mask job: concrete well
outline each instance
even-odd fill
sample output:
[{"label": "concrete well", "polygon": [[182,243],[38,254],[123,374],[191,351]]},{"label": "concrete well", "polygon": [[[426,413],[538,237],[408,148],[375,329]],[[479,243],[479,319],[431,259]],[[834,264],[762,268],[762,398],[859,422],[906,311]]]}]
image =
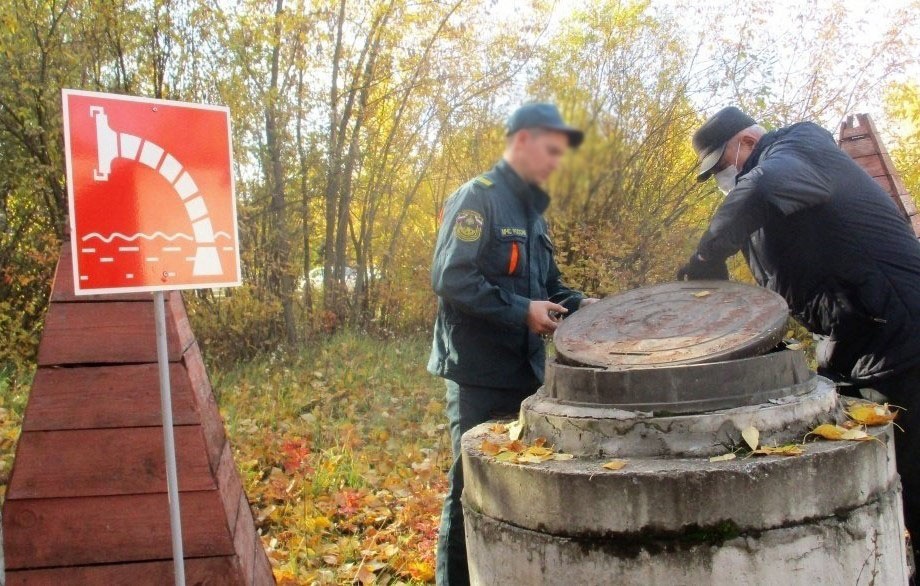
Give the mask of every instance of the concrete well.
[{"label": "concrete well", "polygon": [[[744,456],[728,461],[709,461],[742,441],[741,430],[752,425],[760,431],[761,446],[799,442],[816,425],[845,419],[832,383],[806,370],[801,353],[787,350],[755,358],[694,366],[616,371],[566,366],[549,361],[546,385],[521,406],[525,445],[542,436],[556,451],[575,455],[573,459],[530,464],[503,462],[480,451],[484,439],[500,444],[509,440],[483,424],[464,434],[462,446],[465,483],[463,500],[471,581],[475,584],[814,584],[895,585],[908,583],[899,480],[895,468],[891,425],[868,428],[874,440],[855,442],[810,441],[800,456]],[[614,458],[626,460],[626,466],[614,472],[601,465]]]}]

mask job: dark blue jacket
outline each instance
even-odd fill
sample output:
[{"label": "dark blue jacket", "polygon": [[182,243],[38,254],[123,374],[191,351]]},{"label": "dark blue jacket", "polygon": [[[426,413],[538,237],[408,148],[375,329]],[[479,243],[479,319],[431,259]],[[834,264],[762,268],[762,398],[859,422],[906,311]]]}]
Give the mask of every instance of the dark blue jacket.
[{"label": "dark blue jacket", "polygon": [[825,352],[818,363],[832,374],[857,382],[871,382],[895,375],[920,363],[920,244],[888,194],[835,143],[830,133],[811,123],[800,123],[764,135],[739,174],[737,186],[726,196],[699,245],[699,253],[706,259],[724,259],[741,249],[758,283],[784,296],[796,318],[813,332],[830,337]]},{"label": "dark blue jacket", "polygon": [[549,196],[538,187],[525,183],[504,160],[487,173],[463,185],[445,203],[432,266],[432,286],[439,299],[428,371],[461,384],[499,388],[534,389],[543,382],[545,355],[544,341],[541,336],[528,332],[526,318],[530,300],[567,299],[562,304],[572,313],[577,309],[583,296],[563,285],[553,255],[554,250],[542,214],[549,204]]}]

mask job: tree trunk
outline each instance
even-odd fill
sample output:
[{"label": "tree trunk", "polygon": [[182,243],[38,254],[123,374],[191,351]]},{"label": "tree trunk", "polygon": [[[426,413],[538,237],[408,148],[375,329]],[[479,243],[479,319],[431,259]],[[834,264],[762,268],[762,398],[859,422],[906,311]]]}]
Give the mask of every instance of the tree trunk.
[{"label": "tree trunk", "polygon": [[266,143],[269,159],[270,186],[271,198],[270,209],[272,233],[270,239],[272,246],[270,261],[271,286],[275,287],[281,300],[286,340],[289,345],[296,345],[298,338],[292,298],[293,282],[289,265],[290,253],[290,244],[287,234],[285,216],[285,190],[281,156],[281,144],[278,127],[279,69],[281,38],[281,20],[283,8],[283,0],[276,0],[273,46],[272,47],[270,83],[266,103]]}]

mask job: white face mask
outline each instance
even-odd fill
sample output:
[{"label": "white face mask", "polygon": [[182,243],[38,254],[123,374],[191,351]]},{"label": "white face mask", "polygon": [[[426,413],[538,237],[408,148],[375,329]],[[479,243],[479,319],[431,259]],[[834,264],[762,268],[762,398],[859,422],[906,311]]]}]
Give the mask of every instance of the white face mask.
[{"label": "white face mask", "polygon": [[736,185],[736,178],[739,172],[737,168],[737,164],[740,152],[740,142],[739,142],[736,149],[736,155],[734,164],[730,165],[718,173],[714,174],[718,187],[726,196]]},{"label": "white face mask", "polygon": [[736,178],[738,171],[735,165],[730,165],[714,175],[719,189],[722,193],[727,195],[736,185]]}]

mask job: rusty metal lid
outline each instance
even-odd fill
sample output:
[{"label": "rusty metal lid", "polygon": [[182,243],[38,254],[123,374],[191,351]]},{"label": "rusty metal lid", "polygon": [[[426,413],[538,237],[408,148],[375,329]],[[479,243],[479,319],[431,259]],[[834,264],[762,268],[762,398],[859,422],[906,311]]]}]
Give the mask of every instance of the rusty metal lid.
[{"label": "rusty metal lid", "polygon": [[728,281],[693,281],[670,283],[641,288],[608,297],[582,309],[565,320],[555,333],[554,340],[560,363],[617,369],[664,365],[705,363],[759,355],[776,346],[782,339],[789,312],[787,304],[782,297],[764,288]]}]

